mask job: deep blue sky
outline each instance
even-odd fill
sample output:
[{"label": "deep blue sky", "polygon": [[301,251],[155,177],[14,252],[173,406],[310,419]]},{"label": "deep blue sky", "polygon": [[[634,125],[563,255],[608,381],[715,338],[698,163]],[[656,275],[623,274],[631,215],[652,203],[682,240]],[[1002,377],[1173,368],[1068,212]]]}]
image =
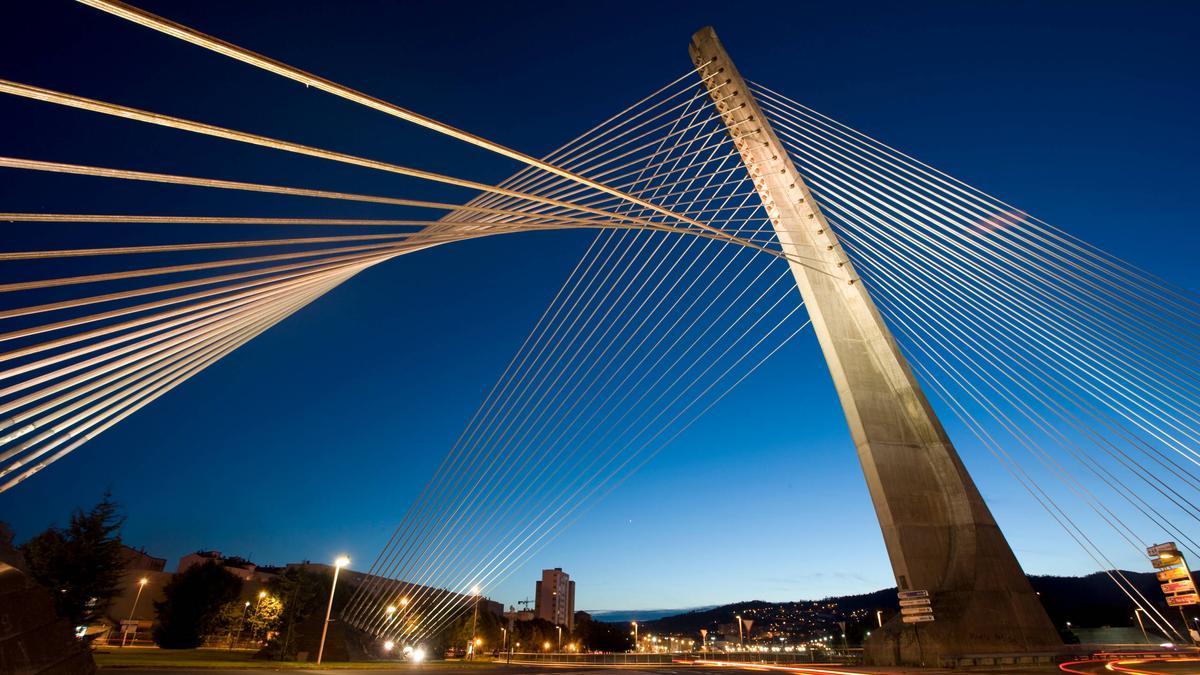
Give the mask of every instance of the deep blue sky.
[{"label": "deep blue sky", "polygon": [[[1196,3],[656,3],[146,2],[145,8],[536,155],[551,149],[686,70],[688,36],[712,23],[745,74],[1188,288],[1200,288],[1194,198],[1199,174]],[[463,244],[403,258],[360,276],[0,500],[0,517],[13,523],[20,541],[110,488],[128,511],[126,541],[172,559],[197,548],[214,548],[267,563],[329,558],[345,550],[365,568],[583,249],[582,235],[525,235]],[[632,480],[490,594],[507,603],[531,595],[536,569],[561,565],[579,581],[578,606],[586,608],[680,607],[754,598],[797,599],[880,588],[892,583],[872,509],[827,375],[810,334],[804,335]],[[71,2],[55,0],[7,7],[0,31],[0,77],[487,181],[505,178],[514,165]],[[404,180],[13,99],[0,99],[0,154],[390,194],[412,194]],[[175,188],[116,185],[96,179],[32,176],[0,172],[0,210],[294,214],[396,217],[393,210]],[[1094,570],[987,455],[960,435],[962,453],[1028,572],[1085,573]],[[9,227],[11,249],[80,241],[76,229]],[[721,412],[756,410],[745,420]],[[132,235],[100,232],[103,241]],[[20,270],[0,268],[4,281]],[[42,301],[29,295],[7,304]]]}]

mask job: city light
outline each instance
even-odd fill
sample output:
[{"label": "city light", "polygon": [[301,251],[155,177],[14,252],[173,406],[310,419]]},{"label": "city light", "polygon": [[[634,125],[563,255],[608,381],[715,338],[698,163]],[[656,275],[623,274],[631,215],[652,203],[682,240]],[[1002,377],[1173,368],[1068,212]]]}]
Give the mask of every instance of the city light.
[{"label": "city light", "polygon": [[425,659],[426,655],[425,650],[419,647],[412,651],[410,656],[410,660],[415,663],[420,663]]},{"label": "city light", "polygon": [[344,555],[337,558],[334,563],[336,567],[341,568],[348,566],[350,563],[350,558]]},{"label": "city light", "polygon": [[383,644],[383,648],[385,652],[391,652],[394,647],[394,643],[392,640],[388,640]]},{"label": "city light", "polygon": [[389,615],[394,614],[397,610],[398,609],[394,606],[391,605],[387,606],[385,611]]},{"label": "city light", "polygon": [[144,577],[143,577],[138,581],[139,585],[143,586],[147,584],[148,582],[148,578]]}]

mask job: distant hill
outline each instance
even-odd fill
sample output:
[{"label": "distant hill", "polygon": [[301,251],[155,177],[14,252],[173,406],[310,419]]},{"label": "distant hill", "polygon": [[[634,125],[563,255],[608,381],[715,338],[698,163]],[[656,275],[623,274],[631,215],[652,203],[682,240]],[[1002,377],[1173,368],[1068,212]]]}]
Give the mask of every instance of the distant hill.
[{"label": "distant hill", "polygon": [[703,607],[689,608],[661,609],[631,610],[588,610],[588,612],[595,620],[613,623],[621,623],[634,621],[647,622],[671,616],[710,609],[717,606],[712,605]]},{"label": "distant hill", "polygon": [[[876,612],[882,610],[886,619],[898,612],[896,589],[890,588],[864,594],[803,601],[775,602],[756,600],[684,610],[601,611],[592,613],[597,620],[612,622],[640,621],[644,631],[668,634],[695,634],[704,628],[714,634],[734,624],[734,615],[753,619],[755,632],[771,631],[776,633],[814,636],[830,633],[840,620],[856,628],[847,632],[860,633],[876,625]],[[1055,625],[1061,628],[1069,621],[1073,627],[1133,626],[1133,603],[1104,572],[1082,577],[1031,576],[1030,581]],[[1180,622],[1178,610],[1167,608],[1154,573],[1122,571],[1124,576],[1172,622]],[[1200,616],[1199,607],[1188,611],[1187,617]]]}]

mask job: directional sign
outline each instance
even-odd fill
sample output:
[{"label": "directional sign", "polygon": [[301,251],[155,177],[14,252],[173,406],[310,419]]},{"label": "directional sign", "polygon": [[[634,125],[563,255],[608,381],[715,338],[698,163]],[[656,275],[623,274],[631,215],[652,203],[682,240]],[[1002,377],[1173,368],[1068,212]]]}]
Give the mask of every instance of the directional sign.
[{"label": "directional sign", "polygon": [[1167,552],[1173,552],[1178,550],[1175,542],[1164,542],[1166,543],[1157,544],[1146,549],[1147,553],[1150,557],[1157,557],[1159,554]]},{"label": "directional sign", "polygon": [[921,606],[917,607],[905,607],[901,608],[902,615],[932,614],[933,612],[932,608],[927,606]]},{"label": "directional sign", "polygon": [[917,599],[900,600],[898,604],[902,607],[908,607],[928,605],[930,604],[930,598],[915,598]]},{"label": "directional sign", "polygon": [[1200,604],[1200,597],[1195,593],[1190,593],[1186,594],[1169,596],[1166,598],[1168,606],[1179,606]]},{"label": "directional sign", "polygon": [[1162,584],[1161,587],[1163,592],[1168,594],[1175,593],[1194,592],[1195,588],[1192,581],[1189,578],[1184,580]]},{"label": "directional sign", "polygon": [[1157,579],[1161,582],[1166,582],[1181,579],[1188,578],[1189,575],[1188,570],[1182,567],[1176,567],[1174,568],[1169,568],[1157,573]]},{"label": "directional sign", "polygon": [[929,597],[929,592],[926,590],[914,590],[910,591],[902,591],[898,593],[899,599],[903,600],[907,599],[924,598]]},{"label": "directional sign", "polygon": [[935,620],[933,614],[920,614],[922,615],[902,616],[902,622],[907,623],[931,622]]},{"label": "directional sign", "polygon": [[1172,556],[1165,558],[1157,558],[1151,560],[1151,564],[1156,568],[1160,569],[1172,566],[1180,563],[1181,559],[1177,556]]}]

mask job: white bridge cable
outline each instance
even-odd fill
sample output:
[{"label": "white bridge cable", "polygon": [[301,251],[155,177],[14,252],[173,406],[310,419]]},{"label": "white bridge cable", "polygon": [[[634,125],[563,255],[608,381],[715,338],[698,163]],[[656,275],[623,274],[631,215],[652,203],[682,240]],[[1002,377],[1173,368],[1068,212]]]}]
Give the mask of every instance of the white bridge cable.
[{"label": "white bridge cable", "polygon": [[[580,405],[580,403],[584,400],[581,395],[580,397],[576,397],[571,407],[572,410]],[[565,432],[565,430],[570,429],[570,424],[563,424],[561,420],[557,425],[556,423],[556,428],[563,428]],[[422,583],[425,579],[416,580],[412,579],[405,579],[406,582],[419,585],[422,585]],[[791,297],[795,299],[795,294],[794,289],[789,289],[783,297]],[[601,390],[593,391],[589,400],[594,400],[599,395]],[[388,603],[385,603],[381,600],[377,606],[377,612],[383,609]],[[394,621],[390,621],[385,617],[377,617],[377,620],[384,623],[394,623]],[[461,596],[460,595],[461,600],[457,604],[469,603],[471,599]],[[449,615],[453,613],[453,608],[448,608],[443,610],[443,614]],[[515,496],[510,494],[508,499],[512,501],[518,501],[519,495]],[[764,217],[761,220],[760,230],[767,225]],[[457,584],[452,585],[448,584],[447,586],[457,591],[459,588]],[[679,207],[673,204],[672,206],[672,210],[679,211]],[[454,604],[450,596],[445,596],[449,599],[449,603],[442,603],[445,604]],[[406,587],[406,584],[398,584],[398,587],[402,588]],[[613,381],[611,376],[605,379],[609,382]],[[562,407],[566,405],[565,401],[558,407]],[[465,579],[470,577],[469,574],[463,577]],[[543,445],[549,442],[544,440],[543,440]],[[747,199],[751,193],[747,193],[746,195]],[[648,303],[644,302],[643,301],[642,306],[644,306]],[[644,320],[639,325],[644,325]],[[390,604],[395,605],[395,602],[391,602]],[[587,390],[580,390],[586,393]],[[630,316],[632,317],[636,315],[636,313]],[[617,336],[621,335],[618,331]],[[609,397],[611,400],[611,391]],[[488,528],[479,528],[482,529],[490,529]],[[661,305],[661,301],[657,304]],[[680,361],[676,358],[676,362]],[[395,600],[394,596],[391,600]],[[566,390],[571,392],[571,389]],[[514,557],[510,555],[509,558]],[[504,509],[499,509],[502,511]],[[778,301],[775,303],[778,304]],[[624,361],[627,362],[627,359]],[[537,482],[536,480],[533,482]],[[661,355],[660,358],[661,361]]]},{"label": "white bridge cable", "polygon": [[[1103,367],[1111,372],[1115,368],[1121,369],[1120,375],[1128,382],[1130,377],[1145,378],[1145,372],[1157,372],[1161,379],[1174,380],[1178,386],[1193,390],[1190,382],[1172,376],[1171,372],[1164,372],[1142,354],[1132,351],[1127,339],[1118,334],[1112,337],[1116,340],[1125,340],[1127,359],[1139,367],[1135,368],[1115,360],[1103,350],[1095,351]],[[1096,337],[1103,339],[1111,335],[1112,328],[1103,324],[1097,325],[1093,317],[1084,314],[1083,319],[1092,323],[1087,333],[1082,336],[1084,343],[1081,348],[1090,348],[1092,339]],[[1152,389],[1152,384],[1135,383],[1135,387],[1157,399],[1160,403],[1164,402],[1160,393]],[[1078,313],[1078,309],[1073,305],[1082,304],[1084,300],[1078,302],[1070,303],[1062,309],[1069,313]],[[1168,400],[1165,406],[1175,412],[1188,415],[1187,411],[1182,411]],[[1135,332],[1139,327],[1124,325],[1125,332]],[[1108,340],[1103,346],[1107,351],[1114,344],[1113,340]],[[1190,434],[1195,429],[1185,424],[1184,426]],[[1141,329],[1144,333],[1149,328],[1142,325]],[[1102,313],[1103,306],[1095,310]],[[1145,351],[1143,340],[1141,351]]]},{"label": "white bridge cable", "polygon": [[1200,302],[1194,292],[1175,288],[1163,280],[1061,229],[1057,228],[971,186],[923,163],[883,143],[758,84],[752,83],[752,89],[763,97],[766,105],[786,110],[792,120],[812,120],[804,124],[835,132],[840,138],[848,139],[843,145],[871,155],[907,176],[917,177],[933,187],[934,193],[957,203],[980,207],[990,214],[1005,214],[1004,222],[1028,224],[1033,234],[1053,246],[1071,252],[1097,270],[1096,279],[1103,280],[1112,275],[1128,279],[1130,284],[1142,286],[1150,299],[1172,305],[1176,311],[1191,315],[1194,321],[1200,317]]},{"label": "white bridge cable", "polygon": [[[287,296],[268,305],[266,312],[253,313],[230,319],[227,326],[204,337],[204,344],[220,344],[216,352],[207,352],[201,361],[191,360],[186,349],[177,351],[169,363],[186,363],[182,369],[170,368],[164,373],[153,374],[148,378],[136,377],[117,381],[123,386],[110,387],[84,399],[85,403],[73,407],[89,406],[67,420],[54,425],[36,437],[5,453],[5,460],[17,455],[17,459],[9,461],[0,472],[0,478],[20,469],[25,469],[0,485],[0,492],[10,489],[184,381],[249,339],[326,292],[350,275],[341,275],[311,289],[301,289],[297,297]],[[222,341],[232,330],[235,340]]]},{"label": "white bridge cable", "polygon": [[[1167,621],[1111,561],[1094,541],[1020,463],[993,438],[949,389],[920,361],[916,361],[918,371],[934,384],[936,391],[986,447],[1068,533],[1136,605],[1159,616],[1151,619],[1166,633],[1158,619],[1171,626]],[[934,334],[934,346],[922,335],[931,335],[919,327],[913,328],[913,317],[905,310],[893,310],[896,324],[901,330],[900,335],[911,338],[915,353],[933,362],[934,366],[962,388],[969,398],[985,409],[988,415],[997,420],[1029,450],[1037,455],[1037,450],[1019,437],[1025,436],[973,384],[971,380],[946,359],[942,350],[948,347],[953,351],[952,343],[939,334]],[[882,306],[888,306],[892,296],[888,282],[884,281],[875,287],[883,291],[878,297]],[[878,262],[871,255],[860,251],[859,255],[867,261]],[[1135,544],[1135,550],[1141,554],[1141,547]]]},{"label": "white bridge cable", "polygon": [[[552,339],[551,342],[557,346],[562,346],[564,340],[560,339]],[[598,293],[594,291],[590,293],[588,303],[598,297]],[[593,287],[593,286],[597,289],[602,288],[602,283],[599,285],[595,285],[595,279],[593,282],[589,283],[589,287]],[[576,321],[572,321],[572,328],[574,325],[577,321],[577,316],[575,320]],[[542,363],[546,363],[549,359],[542,359]],[[611,269],[610,272],[605,276],[611,276]],[[622,256],[618,260],[624,258],[624,252]],[[644,242],[641,250],[644,250]],[[610,260],[611,258],[611,252],[610,254]]]},{"label": "white bridge cable", "polygon": [[[608,358],[607,353],[597,357],[593,357],[589,355],[585,355],[585,359],[590,360],[594,366],[595,361],[602,361]],[[573,387],[564,395],[558,395],[554,396],[554,399],[564,402],[577,387]],[[544,467],[549,466],[551,462],[555,462],[555,458],[551,457],[552,458],[543,458],[537,463]],[[519,494],[511,494],[506,499],[506,501],[516,502],[521,500],[521,495]],[[541,475],[526,480],[530,480],[531,484],[539,482]],[[526,426],[533,426],[537,425],[537,420],[533,420],[532,422],[528,422]],[[578,406],[581,399],[577,399],[571,408],[573,409]],[[501,503],[498,507],[501,511],[505,509],[506,504]],[[589,367],[589,371],[584,374],[583,377],[589,377],[591,373],[591,369]],[[554,426],[561,428],[563,426],[561,422]],[[620,332],[617,335],[616,341],[620,341]],[[563,407],[563,403],[560,403],[559,408]],[[678,259],[675,263],[678,264]],[[644,301],[643,306],[646,304]],[[609,379],[611,382],[611,377]],[[595,396],[593,396],[594,401]]]},{"label": "white bridge cable", "polygon": [[[459,465],[467,467],[478,466],[472,461],[478,453],[474,448],[469,448],[467,452],[460,453],[456,463],[451,469],[451,475],[461,475],[461,471],[452,468]],[[625,236],[623,235],[617,239],[618,245],[611,248],[607,254],[605,265],[620,249],[620,255],[618,261],[623,260],[630,249],[622,249],[618,244],[624,241]],[[603,287],[603,283],[597,283],[597,279],[594,276],[587,285],[588,303],[597,297],[598,290]],[[541,343],[542,350],[546,344],[560,345],[565,341],[558,337],[558,329],[556,329],[549,339]],[[398,563],[394,563],[384,570],[384,575],[390,575],[394,567],[398,564],[402,565],[407,562],[408,558],[407,553],[401,553]],[[431,535],[424,529],[418,535],[418,537],[437,537],[436,533]],[[449,494],[451,490],[447,485],[442,491],[443,494]],[[447,518],[443,517],[438,519],[444,526]],[[609,235],[606,239],[606,243],[614,240]],[[578,319],[578,316],[572,322],[572,327]],[[591,263],[586,269],[590,269]],[[572,315],[569,311],[567,316]],[[611,268],[608,274],[611,275]],[[482,473],[479,470],[475,473]],[[366,591],[365,584],[363,590]]]},{"label": "white bridge cable", "polygon": [[[1073,336],[1077,344],[1068,346],[1068,350],[1092,352],[1084,356],[1093,356],[1107,376],[1116,373],[1121,384],[1130,382],[1130,378],[1144,377],[1141,371],[1129,368],[1120,363],[1114,363],[1105,350],[1091,350],[1091,340],[1101,331],[1095,330],[1088,330]],[[1151,389],[1151,385],[1144,382],[1134,382],[1134,389],[1140,389],[1140,392],[1134,392],[1134,398],[1139,405],[1144,404],[1147,395],[1152,401],[1163,401],[1161,394]],[[1065,307],[1059,306],[1056,312],[1047,312],[1043,315],[1047,323],[1052,324],[1060,323],[1055,315],[1073,312],[1073,307]],[[953,259],[947,259],[940,267],[958,267],[966,277],[972,275],[974,271],[962,269]],[[1012,295],[1009,299],[1014,301],[1011,306],[1020,306],[1023,300],[1032,297],[1028,293]],[[1194,430],[1190,425],[1182,424],[1182,429],[1190,435]],[[1167,402],[1165,407],[1172,411],[1181,412],[1179,408]],[[1116,387],[1118,393],[1125,393],[1130,391],[1125,387]],[[1178,419],[1166,413],[1166,417],[1178,424]],[[1141,359],[1130,358],[1134,364],[1138,364]],[[1144,368],[1153,372],[1149,365]],[[1117,373],[1113,368],[1120,369]],[[1027,319],[1029,315],[1022,315]],[[1104,347],[1111,347],[1110,343]]]},{"label": "white bridge cable", "polygon": [[[1162,453],[1161,445],[1195,462],[1195,312],[1192,298],[1111,256],[935,172],[912,169],[916,164],[851,130],[840,136],[797,116],[795,105],[774,104],[767,94],[763,105],[805,176],[885,315],[902,329],[897,333],[924,379],[936,379],[932,371],[942,371],[959,393],[938,379],[936,388],[944,401],[1140,608],[1157,612],[1095,544],[1047,494],[1033,480],[959,401],[967,398],[1065,484],[1142,555],[1143,540],[1111,505],[1084,484],[1048,450],[1055,447],[1074,459],[1156,528],[1194,550],[1196,541],[1151,499],[1157,493],[1184,518],[1196,520],[1196,508],[1180,490],[1196,490],[1193,471]],[[971,227],[990,222],[1004,224],[994,236]],[[1152,490],[1133,490],[1122,474],[1134,475]],[[1152,617],[1162,631],[1180,634],[1163,616]],[[1082,444],[1097,446],[1116,466],[1103,462]],[[1132,454],[1135,450],[1158,466],[1148,469]],[[1017,425],[1010,414],[1028,420],[1029,426]],[[1039,440],[1023,429],[1041,433]]]}]

